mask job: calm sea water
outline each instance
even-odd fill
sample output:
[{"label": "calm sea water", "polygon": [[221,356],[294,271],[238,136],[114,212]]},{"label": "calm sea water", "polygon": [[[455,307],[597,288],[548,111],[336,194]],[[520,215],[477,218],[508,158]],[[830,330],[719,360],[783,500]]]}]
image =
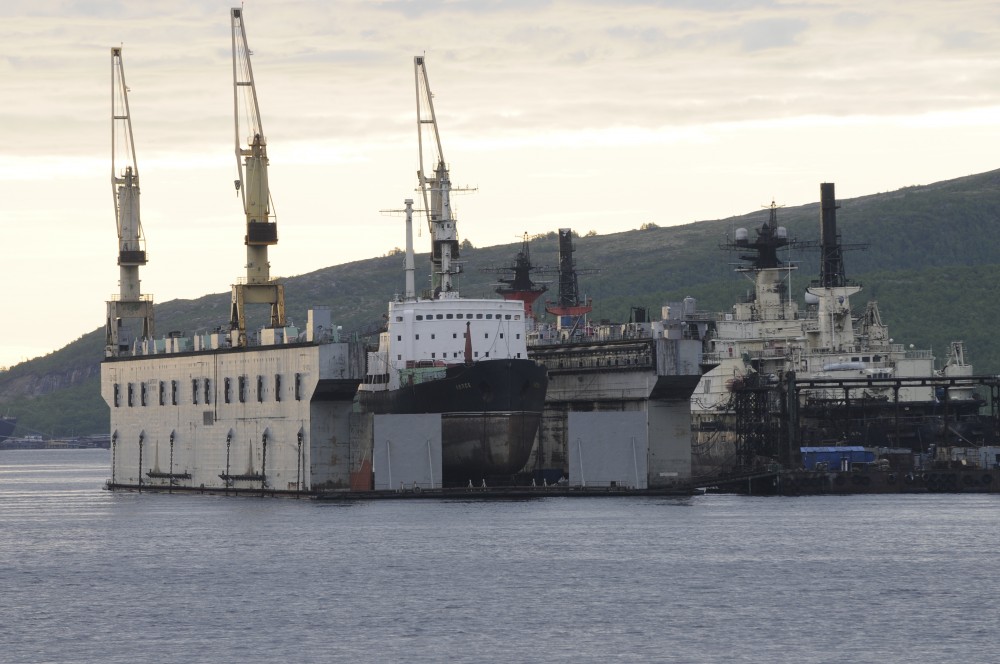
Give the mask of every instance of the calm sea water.
[{"label": "calm sea water", "polygon": [[519,502],[378,502],[335,505],[305,500],[115,493],[100,489],[109,469],[108,452],[102,451],[0,451],[0,661],[7,662],[595,662],[996,662],[1000,597],[1000,497],[980,495],[766,498],[712,495],[683,499],[547,499]]}]

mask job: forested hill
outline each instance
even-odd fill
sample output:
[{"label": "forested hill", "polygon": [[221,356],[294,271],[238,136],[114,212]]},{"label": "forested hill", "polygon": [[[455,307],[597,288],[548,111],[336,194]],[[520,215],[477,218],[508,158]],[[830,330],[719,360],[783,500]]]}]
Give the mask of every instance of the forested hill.
[{"label": "forested hill", "polygon": [[[933,349],[940,361],[951,340],[962,339],[977,373],[1000,373],[1000,346],[993,331],[1000,328],[1000,307],[996,306],[996,284],[1000,283],[1000,170],[942,182],[839,201],[838,225],[844,245],[863,245],[867,248],[844,251],[847,276],[865,287],[852,301],[858,314],[868,299],[876,299],[895,341]],[[599,271],[579,277],[581,291],[594,299],[594,319],[625,320],[631,306],[646,306],[657,312],[663,303],[694,296],[700,310],[725,311],[753,285],[731,269],[737,258],[718,248],[738,227],[757,228],[767,220],[768,210],[759,209],[743,216],[670,227],[655,227],[655,220],[642,229],[606,235],[588,235],[586,228],[576,228],[576,266]],[[107,431],[108,413],[99,395],[99,365],[103,352],[103,329],[97,329],[62,349],[0,373],[0,412],[19,416],[19,432],[64,435]],[[387,299],[403,289],[402,255],[393,255],[334,266],[285,280],[288,317],[304,324],[307,307],[326,304],[345,332],[370,332],[379,326]],[[157,327],[160,331],[182,330],[189,334],[229,323],[229,292],[188,300],[176,300],[156,305]],[[484,248],[464,247],[461,258],[466,263],[460,289],[467,296],[491,295],[498,274],[481,269],[510,264],[520,247],[518,243]],[[779,221],[796,240],[819,240],[819,182],[814,204],[779,209]],[[792,291],[800,296],[805,285],[818,275],[818,252],[794,249],[790,258],[800,266],[792,280]],[[557,266],[556,228],[549,234],[531,239],[531,261],[538,266]],[[555,296],[555,276],[538,278],[552,281],[550,298]],[[417,257],[418,266],[429,263],[426,253]]]}]

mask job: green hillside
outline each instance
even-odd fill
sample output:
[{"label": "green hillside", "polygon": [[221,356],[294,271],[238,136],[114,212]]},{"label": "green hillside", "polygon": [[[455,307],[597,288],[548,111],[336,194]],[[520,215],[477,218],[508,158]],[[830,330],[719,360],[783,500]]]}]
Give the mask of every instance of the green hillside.
[{"label": "green hillside", "polygon": [[[1000,281],[1000,247],[993,241],[1000,226],[1000,170],[954,180],[840,201],[838,224],[845,245],[865,244],[868,248],[844,252],[848,277],[862,283],[865,291],[853,301],[861,309],[868,299],[877,299],[895,341],[933,349],[941,360],[951,340],[963,339],[977,373],[1000,373],[1000,345],[992,334],[1000,325],[1000,310],[994,304],[995,285]],[[633,305],[647,306],[657,313],[661,304],[693,296],[702,310],[724,311],[752,285],[731,269],[737,258],[718,249],[737,227],[758,227],[768,219],[766,209],[738,217],[576,239],[576,266],[600,271],[579,277],[581,291],[594,299],[594,319],[623,320]],[[57,351],[0,372],[0,411],[19,416],[19,433],[39,432],[52,435],[106,432],[107,410],[99,396],[99,367],[103,346],[103,330],[98,329]],[[287,311],[291,321],[304,323],[306,308],[326,304],[344,332],[364,334],[378,328],[388,298],[403,289],[402,255],[395,255],[334,266],[286,280]],[[228,324],[229,292],[166,302],[155,307],[159,331],[182,330],[188,334]],[[518,243],[492,247],[463,249],[461,259],[467,263],[460,287],[466,296],[491,295],[496,274],[480,270],[510,263],[519,248]],[[819,240],[819,202],[779,210],[779,220],[797,240]],[[799,249],[790,257],[800,266],[791,285],[798,293],[818,272],[818,252]],[[555,229],[546,236],[532,239],[530,247],[534,265],[557,266],[557,241]],[[417,266],[428,264],[426,253],[417,257]]]}]

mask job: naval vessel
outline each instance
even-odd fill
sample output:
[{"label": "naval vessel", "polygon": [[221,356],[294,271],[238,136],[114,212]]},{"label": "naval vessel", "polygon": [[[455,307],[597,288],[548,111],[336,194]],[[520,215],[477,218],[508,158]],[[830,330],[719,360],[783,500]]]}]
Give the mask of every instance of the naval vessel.
[{"label": "naval vessel", "polygon": [[479,484],[490,477],[509,476],[524,467],[534,443],[545,399],[547,381],[546,368],[529,358],[527,348],[528,321],[522,302],[461,297],[457,279],[462,270],[456,218],[451,205],[451,177],[443,155],[424,56],[414,57],[417,103],[418,148],[421,166],[418,177],[432,243],[430,287],[418,295],[416,290],[412,230],[413,200],[406,199],[405,289],[403,295],[389,302],[385,329],[380,333],[378,347],[367,354],[367,372],[356,397],[360,411],[373,414],[441,414],[442,476],[444,484]]}]

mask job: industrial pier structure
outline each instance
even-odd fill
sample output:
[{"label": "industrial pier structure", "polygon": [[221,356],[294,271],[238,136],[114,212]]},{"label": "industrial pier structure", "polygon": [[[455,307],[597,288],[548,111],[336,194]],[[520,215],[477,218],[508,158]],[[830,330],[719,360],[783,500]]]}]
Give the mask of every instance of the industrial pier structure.
[{"label": "industrial pier structure", "polygon": [[563,341],[534,340],[528,355],[548,368],[549,382],[539,435],[529,468],[547,483],[566,469],[570,486],[628,486],[640,489],[658,489],[688,485],[691,480],[691,396],[700,378],[701,344],[699,340],[685,338],[679,320],[600,327],[587,336]]}]

